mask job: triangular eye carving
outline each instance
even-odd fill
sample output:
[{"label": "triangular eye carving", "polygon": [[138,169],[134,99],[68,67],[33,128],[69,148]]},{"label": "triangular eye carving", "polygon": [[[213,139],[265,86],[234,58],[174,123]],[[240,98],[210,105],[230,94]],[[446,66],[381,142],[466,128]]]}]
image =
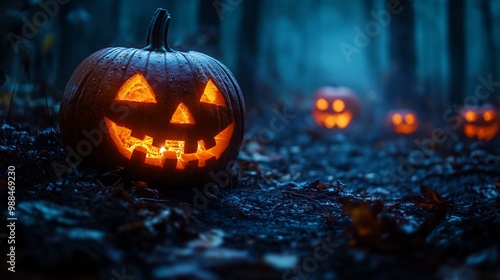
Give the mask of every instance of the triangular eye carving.
[{"label": "triangular eye carving", "polygon": [[154,92],[145,78],[139,70],[131,77],[123,83],[119,90],[117,95],[116,100],[131,101],[137,102],[152,103],[157,103]]},{"label": "triangular eye carving", "polygon": [[180,103],[174,113],[171,119],[170,123],[177,124],[194,124],[196,123],[191,113],[184,103]]},{"label": "triangular eye carving", "polygon": [[201,102],[218,105],[226,105],[226,103],[224,97],[220,91],[210,78],[204,90],[204,92],[200,99],[200,103]]}]

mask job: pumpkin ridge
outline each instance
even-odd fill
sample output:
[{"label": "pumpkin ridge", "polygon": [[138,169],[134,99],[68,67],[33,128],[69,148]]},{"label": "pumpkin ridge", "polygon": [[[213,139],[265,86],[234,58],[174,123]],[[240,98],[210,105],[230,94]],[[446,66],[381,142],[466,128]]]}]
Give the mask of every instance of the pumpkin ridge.
[{"label": "pumpkin ridge", "polygon": [[[109,52],[104,53],[104,50],[94,53],[94,55],[89,57],[86,61],[93,62],[96,58],[98,62],[91,66],[89,71],[85,74],[83,78],[79,79],[78,80],[79,85],[75,93],[79,96],[74,104],[73,110],[70,110],[73,114],[71,118],[72,124],[70,129],[72,132],[76,128],[75,123],[76,119],[75,118],[75,114],[79,113],[82,100],[85,95],[84,90],[87,85],[87,83],[92,75],[99,64],[99,61],[104,57],[116,50],[112,48],[107,48],[106,51],[109,50]],[[81,125],[76,129],[80,130],[83,129]],[[78,70],[81,67],[77,67]],[[82,131],[78,131],[79,134]]]},{"label": "pumpkin ridge", "polygon": [[[231,139],[236,141],[239,145],[235,146],[230,150],[226,151],[228,156],[232,154],[237,154],[241,146],[243,140],[244,130],[244,120],[243,118],[245,110],[244,105],[244,100],[242,96],[241,88],[236,84],[236,80],[227,67],[217,60],[203,54],[202,55],[205,59],[211,63],[208,64],[214,63],[220,68],[227,78],[222,80],[227,91],[237,93],[233,95],[228,95],[227,100],[228,98],[227,106],[229,106],[233,112],[236,112],[233,117],[233,121],[235,122],[235,129],[231,137]],[[240,104],[236,110],[234,104]],[[219,75],[218,71],[215,72]]]},{"label": "pumpkin ridge", "polygon": [[[72,109],[67,110],[60,114],[60,128],[62,135],[66,135],[62,132],[66,131],[66,129],[72,131],[74,124],[74,118],[77,102],[80,97],[78,94],[78,100],[73,100],[75,95],[81,92],[82,87],[83,89],[82,79],[80,79],[76,72],[72,74],[64,92],[68,92],[71,84],[79,83],[76,89],[70,96],[64,95],[61,101],[61,106],[63,107],[67,106]],[[76,69],[78,69],[92,63],[92,59],[86,59],[79,64]],[[67,144],[68,140],[66,139],[69,137],[63,136],[63,143]],[[84,80],[86,80],[93,69],[89,73],[84,74]],[[113,51],[112,48],[108,48],[110,53]],[[93,57],[97,52],[88,57]],[[97,66],[95,64],[94,68]]]},{"label": "pumpkin ridge", "polygon": [[[216,63],[222,70],[227,76],[229,81],[229,85],[232,86],[232,90],[229,92],[235,92],[237,96],[228,95],[228,105],[232,109],[234,104],[239,104],[238,109],[238,114],[234,116],[234,120],[241,126],[241,131],[244,131],[244,120],[242,116],[244,115],[245,109],[243,96],[240,86],[234,83],[236,81],[234,77],[230,72],[230,71],[227,67],[217,60],[207,56],[207,60],[211,60],[211,62]],[[241,142],[243,139],[243,132],[238,140]],[[229,86],[225,84],[226,90]],[[233,136],[234,138],[234,133]]]},{"label": "pumpkin ridge", "polygon": [[[164,52],[163,55],[164,60],[162,64],[162,66],[163,70],[159,70],[165,78],[164,77],[164,81],[161,82],[161,87],[165,90],[171,90],[172,82],[169,82],[170,79],[175,80],[176,78],[174,75],[175,71],[172,71],[172,63],[173,58],[177,59],[176,56],[179,52],[175,52],[171,53],[167,52]],[[166,103],[167,107],[169,108],[169,112],[172,111],[172,115],[173,115],[173,111],[177,106],[179,104],[173,104],[172,99],[168,99],[168,100],[163,99],[160,101],[160,98],[157,98],[158,102],[161,102]],[[171,119],[171,115],[170,115],[165,118],[168,118],[167,123]],[[176,70],[177,72],[177,69],[173,69]]]},{"label": "pumpkin ridge", "polygon": [[[113,61],[117,57],[127,49],[124,49],[120,51],[117,51],[115,56],[111,59],[108,59],[107,63],[103,66],[103,68],[102,75],[98,75],[100,80],[99,81],[99,85],[97,86],[97,90],[93,95],[92,101],[90,102],[91,106],[90,110],[89,111],[89,115],[88,121],[89,119],[90,123],[92,122],[92,118],[96,116],[94,113],[95,109],[96,99],[99,98],[99,91],[103,92],[101,88],[102,83],[105,79],[105,78],[109,71]],[[109,53],[105,55],[102,57],[107,57],[105,56],[110,54]],[[93,73],[88,77],[89,79],[90,77]],[[99,113],[98,111],[97,114]]]},{"label": "pumpkin ridge", "polygon": [[[186,77],[191,76],[191,80],[196,79],[192,74],[192,69],[188,60],[186,60],[183,52],[176,52],[173,54],[169,54],[174,56],[177,62],[175,65],[177,67],[173,73],[179,73],[182,80],[182,86],[186,88],[190,86],[192,91],[193,87],[190,82],[186,82]],[[184,101],[190,101],[188,102],[184,102],[187,107],[191,110],[191,112],[194,116],[195,120],[199,121],[200,116],[199,112],[199,108],[195,111],[192,107],[192,102],[198,102],[198,100],[194,101],[188,99]],[[180,100],[184,100],[182,98],[185,94],[182,88],[177,88],[173,90],[175,91]],[[186,67],[180,67],[185,63],[190,66],[187,70]],[[169,120],[172,118],[174,112],[172,110],[172,115],[169,116]],[[174,109],[179,105],[175,104]],[[178,86],[180,81],[177,81]],[[196,86],[194,89],[197,92]],[[187,73],[188,70],[191,73]]]},{"label": "pumpkin ridge", "polygon": [[[141,49],[132,49],[132,54],[131,52],[129,60],[125,66],[122,66],[122,68],[127,69],[129,69],[130,63],[132,62],[134,55]],[[123,71],[123,76],[122,74],[121,80],[123,81],[131,77],[125,78],[126,71]],[[125,47],[123,51],[130,51],[130,49]],[[143,71],[139,70],[138,70],[133,73],[139,71],[145,76]],[[116,97],[116,92],[115,95]]]},{"label": "pumpkin ridge", "polygon": [[[191,61],[187,58],[187,54],[182,52],[178,52],[184,59],[189,67],[191,75],[193,80],[196,81],[195,86],[195,92],[197,93],[196,98],[198,102],[198,95],[199,91],[198,80],[196,76],[196,74],[191,64]],[[201,114],[199,111],[202,109],[199,106],[198,109],[196,113],[195,113],[196,118],[200,118]],[[217,131],[221,131],[220,122]]]},{"label": "pumpkin ridge", "polygon": [[[212,81],[218,89],[221,86],[219,82],[225,80],[220,76],[218,72],[211,64],[204,61],[204,57],[197,52],[194,52],[189,55],[189,58],[185,56],[187,61],[188,60],[190,64],[192,62],[188,59],[193,59],[198,65],[203,65],[207,67],[200,67],[201,70],[205,72],[204,74],[208,79],[204,86],[205,88],[211,78],[208,78],[213,76]],[[227,100],[226,105],[227,109],[224,112],[232,111],[232,105],[230,101],[230,96],[228,95],[223,97]],[[222,122],[219,118],[218,122],[219,130],[224,129]],[[228,93],[228,89],[225,83],[223,81],[224,92]],[[210,73],[206,73],[206,69],[210,69]]]}]

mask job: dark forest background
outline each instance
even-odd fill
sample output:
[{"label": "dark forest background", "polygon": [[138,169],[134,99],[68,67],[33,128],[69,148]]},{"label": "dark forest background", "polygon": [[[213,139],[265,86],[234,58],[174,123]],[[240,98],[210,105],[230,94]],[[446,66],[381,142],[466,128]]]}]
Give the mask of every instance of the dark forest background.
[{"label": "dark forest background", "polygon": [[[500,109],[500,0],[101,0],[0,0],[0,175],[0,201],[11,202],[12,174],[5,171],[15,168],[15,198],[17,279],[176,279],[500,279],[500,135],[488,142],[467,139],[452,120],[463,105],[491,103]],[[144,48],[147,27],[158,7],[169,9],[171,16],[169,46],[180,51],[197,50],[219,59],[234,73],[243,90],[246,106],[245,136],[234,168],[210,172],[211,181],[204,185],[193,184],[174,194],[170,180],[156,184],[132,180],[129,166],[104,169],[71,162],[68,146],[62,146],[58,123],[59,104],[69,77],[82,60],[97,50],[111,46]],[[345,131],[323,129],[315,125],[311,112],[315,90],[326,85],[351,87],[361,101],[361,117]],[[393,107],[407,107],[418,113],[419,130],[411,135],[394,134],[383,117]],[[7,249],[0,255],[0,279],[5,279],[8,254]],[[0,212],[0,219],[7,221],[8,210],[6,205]],[[5,245],[8,234],[5,225],[0,237]],[[318,247],[329,254],[317,258]],[[485,125],[471,129],[485,131]]]},{"label": "dark forest background", "polygon": [[[0,65],[4,73],[6,83],[0,90],[0,103],[2,115],[6,114],[12,92],[16,92],[17,111],[38,104],[38,98],[47,97],[54,105],[51,114],[57,114],[57,103],[72,72],[83,59],[95,51],[110,46],[143,47],[147,27],[156,7],[168,8],[172,17],[169,39],[172,48],[183,51],[196,50],[207,53],[219,59],[233,71],[241,85],[249,108],[265,104],[269,101],[287,103],[296,102],[297,98],[310,98],[317,88],[324,85],[343,85],[352,87],[373,110],[382,112],[390,106],[411,107],[428,112],[439,121],[446,110],[471,101],[464,98],[474,95],[476,87],[481,84],[477,77],[500,82],[500,1],[492,0],[369,0],[365,1],[321,0],[309,1],[293,0],[255,1],[233,0],[167,0],[137,1],[129,0],[85,1],[51,0],[42,2],[56,4],[58,10],[48,14],[37,0],[2,1],[0,5],[1,21],[0,29],[1,39]],[[27,21],[33,23],[34,35],[30,39],[22,35]],[[488,98],[479,102],[500,103],[500,94],[495,92]],[[12,33],[24,37],[12,44]],[[385,22],[383,15],[396,10]]]}]

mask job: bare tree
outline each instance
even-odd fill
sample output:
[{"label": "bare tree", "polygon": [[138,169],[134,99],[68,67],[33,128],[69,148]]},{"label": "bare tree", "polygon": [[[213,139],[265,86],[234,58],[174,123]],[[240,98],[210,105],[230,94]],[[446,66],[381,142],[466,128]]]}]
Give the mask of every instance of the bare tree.
[{"label": "bare tree", "polygon": [[392,106],[414,107],[418,100],[416,93],[416,73],[415,69],[416,61],[416,57],[414,33],[414,18],[413,3],[408,1],[402,7],[400,12],[392,17],[392,21],[389,27],[389,63],[390,71],[385,89],[387,100],[389,102],[393,102]]},{"label": "bare tree", "polygon": [[448,99],[451,104],[463,104],[463,100],[465,96],[464,90],[465,86],[465,1],[463,0],[448,1],[449,13],[448,23],[449,29],[449,35],[450,67],[450,82]]},{"label": "bare tree", "polygon": [[238,60],[238,66],[237,73],[239,82],[243,92],[247,93],[246,95],[247,103],[252,104],[257,98],[257,92],[255,92],[255,80],[256,72],[255,74],[256,64],[255,66],[258,38],[258,22],[260,1],[243,1],[244,9],[241,33],[244,34],[240,44]]}]

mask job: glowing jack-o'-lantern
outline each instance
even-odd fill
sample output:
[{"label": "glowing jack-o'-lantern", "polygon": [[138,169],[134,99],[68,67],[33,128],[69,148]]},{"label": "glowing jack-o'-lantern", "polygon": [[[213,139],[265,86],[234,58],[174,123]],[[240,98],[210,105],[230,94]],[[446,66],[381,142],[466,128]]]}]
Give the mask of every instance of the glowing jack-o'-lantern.
[{"label": "glowing jack-o'-lantern", "polygon": [[[88,162],[103,166],[125,166],[129,174],[134,178],[150,181],[165,181],[174,185],[206,179],[210,171],[225,170],[227,164],[235,159],[242,141],[244,124],[244,102],[240,88],[231,72],[217,60],[198,52],[177,52],[169,48],[166,38],[170,17],[166,10],[158,9],[148,31],[147,46],[143,49],[123,48],[119,47],[103,49],[91,55],[78,66],[67,85],[61,104],[60,114],[61,132],[64,144],[76,151]],[[82,148],[86,142],[91,142],[90,150]]]},{"label": "glowing jack-o'-lantern", "polygon": [[322,87],[315,93],[312,113],[315,120],[318,125],[331,129],[335,128],[344,129],[350,125],[359,112],[360,104],[359,100],[354,92],[348,88],[344,87],[335,88],[333,87]]},{"label": "glowing jack-o'-lantern", "polygon": [[[220,121],[220,115],[230,116],[228,108],[225,103],[225,99],[210,79],[201,95],[198,107],[199,125],[187,106],[182,102],[176,107],[170,119],[166,115],[161,119],[155,119],[159,112],[155,109],[158,105],[153,91],[141,73],[137,72],[122,85],[115,99],[116,106],[125,106],[130,108],[130,115],[125,120],[121,120],[120,116],[111,112],[105,112],[104,118],[112,139],[120,153],[129,159],[133,157],[141,163],[161,167],[166,166],[180,170],[184,169],[187,165],[192,164],[198,167],[205,167],[208,160],[217,160],[228,147],[234,130],[235,123],[228,117],[223,118],[220,125],[214,125],[216,121]],[[150,120],[151,124],[144,124],[143,119]]]},{"label": "glowing jack-o'-lantern", "polygon": [[399,134],[413,134],[418,129],[419,125],[417,116],[416,112],[410,109],[396,109],[398,110],[393,110],[388,113],[386,119],[386,124],[391,128],[394,133]]},{"label": "glowing jack-o'-lantern", "polygon": [[492,139],[498,134],[500,127],[500,112],[495,107],[490,104],[486,104],[477,108],[469,107],[465,107],[460,111],[460,115],[463,120],[463,131],[465,135],[469,138],[481,140],[488,141]]}]

